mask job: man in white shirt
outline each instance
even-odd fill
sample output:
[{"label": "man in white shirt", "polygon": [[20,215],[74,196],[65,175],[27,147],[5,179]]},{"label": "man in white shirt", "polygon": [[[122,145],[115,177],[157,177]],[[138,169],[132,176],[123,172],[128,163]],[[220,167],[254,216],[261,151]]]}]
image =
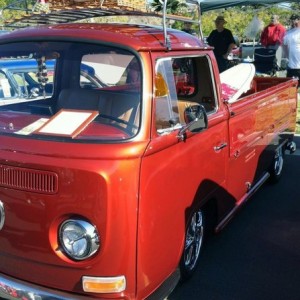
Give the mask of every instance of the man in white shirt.
[{"label": "man in white shirt", "polygon": [[[288,62],[287,73],[287,77],[296,77],[300,78],[300,16],[298,15],[292,15],[290,19],[292,23],[291,25],[292,29],[287,32],[284,38],[283,42],[284,48]],[[299,86],[299,81],[298,83],[298,88]]]}]

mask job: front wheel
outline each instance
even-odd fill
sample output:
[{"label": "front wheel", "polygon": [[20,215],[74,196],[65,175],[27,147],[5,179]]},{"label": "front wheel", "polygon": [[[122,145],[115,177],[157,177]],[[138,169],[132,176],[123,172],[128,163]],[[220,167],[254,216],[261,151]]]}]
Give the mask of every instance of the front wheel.
[{"label": "front wheel", "polygon": [[202,209],[197,209],[199,210],[194,211],[187,225],[185,237],[185,244],[183,253],[181,259],[180,263],[180,267],[181,279],[184,280],[188,279],[192,275],[195,270],[199,260],[202,244],[203,244],[205,228],[204,224],[204,214]]},{"label": "front wheel", "polygon": [[275,155],[274,157],[272,166],[271,171],[271,181],[274,182],[278,182],[282,174],[283,167],[284,163],[284,153],[282,147],[280,147],[275,151]]}]

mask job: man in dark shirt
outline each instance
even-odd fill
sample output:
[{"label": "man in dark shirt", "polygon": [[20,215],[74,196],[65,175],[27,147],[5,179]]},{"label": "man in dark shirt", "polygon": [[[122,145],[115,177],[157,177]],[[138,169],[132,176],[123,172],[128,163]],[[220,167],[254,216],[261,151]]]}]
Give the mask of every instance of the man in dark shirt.
[{"label": "man in dark shirt", "polygon": [[182,30],[183,31],[190,34],[195,35],[195,31],[193,30],[191,24],[192,26],[192,24],[188,22],[184,22],[184,26]]},{"label": "man in dark shirt", "polygon": [[215,21],[216,29],[211,32],[207,39],[207,41],[209,45],[214,47],[214,52],[218,65],[220,73],[221,72],[222,72],[229,68],[229,65],[228,56],[232,50],[235,46],[235,41],[231,31],[223,27],[226,22],[223,16],[218,16]]}]

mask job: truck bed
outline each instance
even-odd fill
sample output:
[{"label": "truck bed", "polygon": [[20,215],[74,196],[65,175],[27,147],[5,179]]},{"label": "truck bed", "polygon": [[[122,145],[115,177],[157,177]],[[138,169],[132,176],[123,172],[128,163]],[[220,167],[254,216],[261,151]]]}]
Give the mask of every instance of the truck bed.
[{"label": "truck bed", "polygon": [[285,83],[289,82],[288,86],[289,85],[294,85],[298,82],[294,79],[283,77],[254,77],[252,81],[251,87],[248,91],[241,95],[240,99],[242,99],[247,96],[255,94],[259,92],[269,92],[272,87],[276,87],[276,91],[277,90],[283,87],[287,87]]}]

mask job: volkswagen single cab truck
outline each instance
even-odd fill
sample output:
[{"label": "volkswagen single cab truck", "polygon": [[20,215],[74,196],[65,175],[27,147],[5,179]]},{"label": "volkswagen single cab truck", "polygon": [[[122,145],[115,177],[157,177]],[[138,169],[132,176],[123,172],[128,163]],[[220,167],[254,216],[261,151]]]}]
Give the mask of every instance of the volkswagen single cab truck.
[{"label": "volkswagen single cab truck", "polygon": [[[247,90],[232,102],[225,96],[213,50],[199,38],[178,30],[157,26],[114,23],[75,23],[71,22],[18,29],[0,37],[0,60],[36,61],[35,81],[40,85],[19,93],[17,101],[0,105],[0,294],[2,299],[132,299],[164,299],[180,281],[189,278],[201,262],[201,250],[206,233],[220,231],[238,210],[266,180],[278,181],[282,173],[285,151],[294,152],[293,134],[295,129],[297,102],[297,80],[292,78],[253,77]],[[6,78],[0,79],[1,101],[14,97]],[[83,75],[82,65],[89,66],[88,72],[95,80]],[[103,15],[117,14],[115,10],[101,9]],[[47,61],[52,62],[51,73],[47,68]]]}]

